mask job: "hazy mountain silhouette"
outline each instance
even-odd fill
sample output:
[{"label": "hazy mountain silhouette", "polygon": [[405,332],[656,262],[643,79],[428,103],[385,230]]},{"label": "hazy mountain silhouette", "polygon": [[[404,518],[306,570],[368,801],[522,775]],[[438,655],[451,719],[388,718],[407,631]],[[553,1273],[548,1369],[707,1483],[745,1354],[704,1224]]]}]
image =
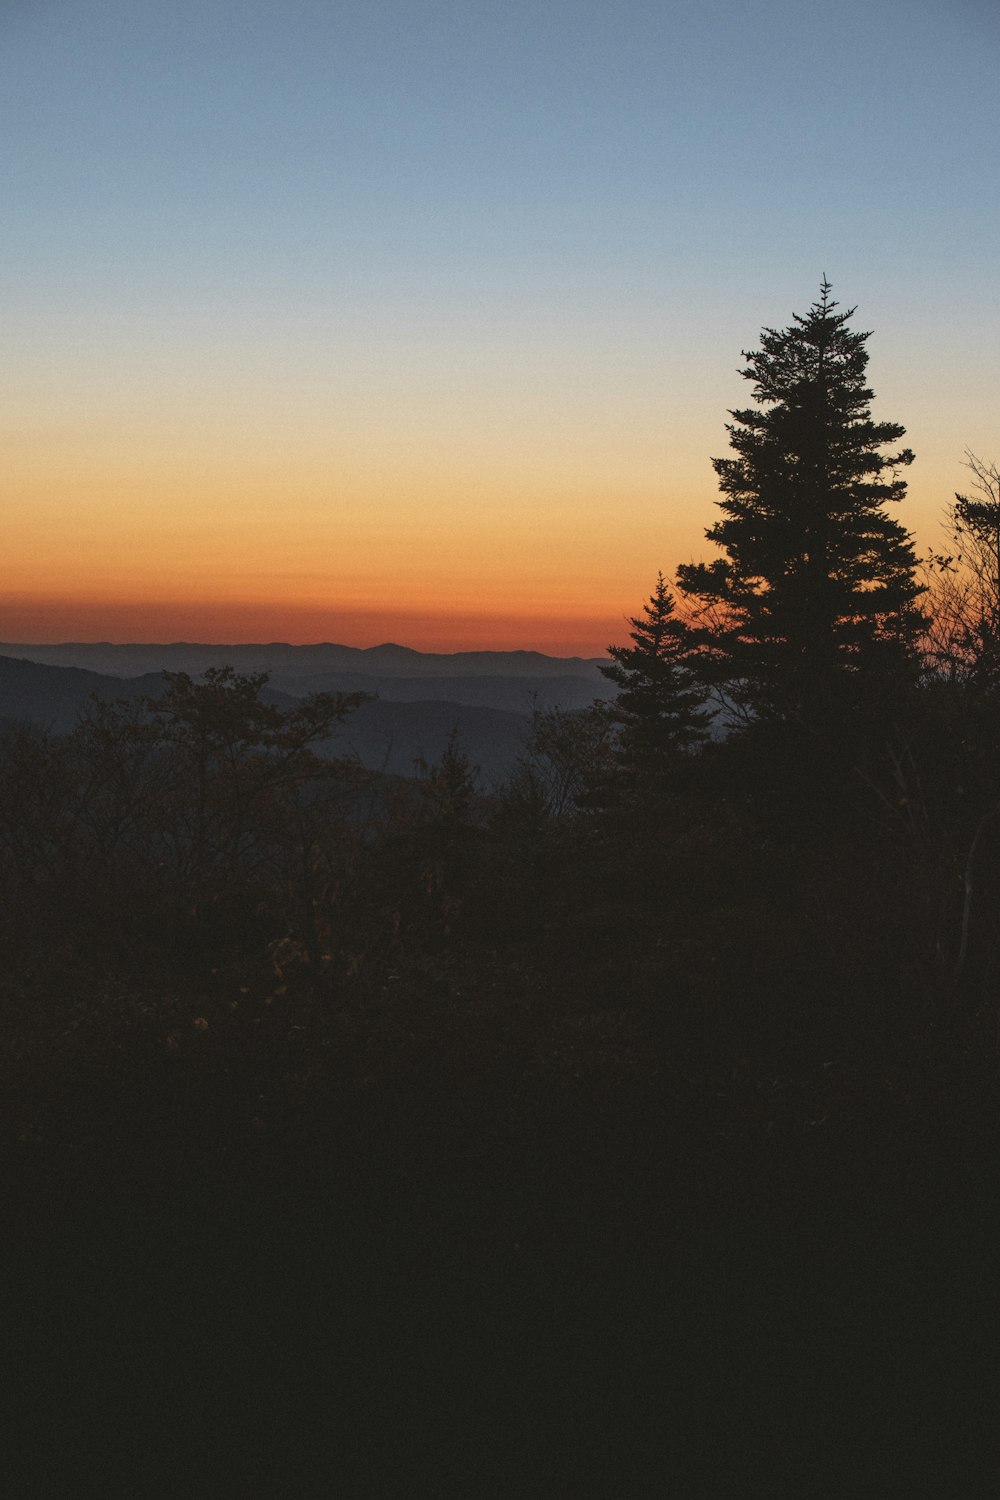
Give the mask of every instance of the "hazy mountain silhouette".
[{"label": "hazy mountain silhouette", "polygon": [[363,705],[344,722],[329,745],[334,754],[354,753],[366,767],[400,775],[413,775],[415,758],[422,756],[430,765],[440,760],[453,727],[458,731],[461,747],[482,774],[484,787],[509,771],[523,750],[529,723],[529,715],[444,701],[396,702],[377,700]]},{"label": "hazy mountain silhouette", "polygon": [[147,696],[158,696],[165,686],[162,674],[158,672],[128,679],[122,679],[79,668],[51,666],[2,656],[0,660],[0,717],[7,720],[19,720],[37,724],[61,734],[69,731],[92,698],[127,700],[133,702]]},{"label": "hazy mountain silhouette", "polygon": [[[487,782],[508,771],[523,747],[530,714],[437,699],[409,702],[382,700],[366,703],[348,718],[324,748],[333,755],[354,754],[367,768],[405,775],[412,774],[417,756],[432,763],[440,757],[453,726],[458,728],[464,750]],[[54,666],[0,656],[0,720],[29,722],[59,733],[69,732],[92,699],[130,701],[159,697],[165,685],[162,673],[155,672],[132,678],[122,678],[73,667]],[[285,708],[292,706],[296,696],[268,686],[261,694],[264,700]]]},{"label": "hazy mountain silhouette", "polygon": [[303,677],[277,672],[270,679],[272,685],[296,696],[314,692],[347,692],[364,691],[377,694],[384,700],[409,703],[435,700],[500,709],[522,714],[530,711],[532,707],[574,709],[589,706],[596,697],[611,697],[607,683],[582,674],[516,676],[482,674],[463,676],[383,676],[375,673],[338,671],[313,674]]},{"label": "hazy mountain silhouette", "polygon": [[425,653],[392,643],[365,649],[329,643],[292,645],[282,642],[220,645],[180,642],[161,644],[118,644],[100,642],[49,644],[0,643],[0,655],[54,666],[75,667],[117,676],[131,677],[166,669],[199,673],[212,666],[229,664],[242,673],[265,671],[283,678],[349,673],[396,680],[421,678],[516,677],[529,679],[574,676],[602,684],[598,667],[603,658],[551,657],[535,651]]}]

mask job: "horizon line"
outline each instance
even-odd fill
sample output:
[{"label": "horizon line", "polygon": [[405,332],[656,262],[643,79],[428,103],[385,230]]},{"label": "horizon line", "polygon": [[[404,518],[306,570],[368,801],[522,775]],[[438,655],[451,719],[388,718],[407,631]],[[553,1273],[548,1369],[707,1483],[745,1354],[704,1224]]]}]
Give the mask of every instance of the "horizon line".
[{"label": "horizon line", "polygon": [[58,641],[0,641],[0,655],[6,648],[52,650],[80,647],[91,649],[99,648],[148,650],[181,648],[232,649],[242,650],[280,648],[295,650],[314,650],[328,648],[367,654],[388,650],[394,650],[422,656],[542,656],[551,659],[595,661],[606,652],[590,657],[576,651],[566,656],[532,647],[490,648],[459,648],[451,650],[428,650],[393,641],[386,641],[370,646],[356,646],[332,640],[293,642],[284,640],[216,641],[188,639],[127,641],[74,639]]}]

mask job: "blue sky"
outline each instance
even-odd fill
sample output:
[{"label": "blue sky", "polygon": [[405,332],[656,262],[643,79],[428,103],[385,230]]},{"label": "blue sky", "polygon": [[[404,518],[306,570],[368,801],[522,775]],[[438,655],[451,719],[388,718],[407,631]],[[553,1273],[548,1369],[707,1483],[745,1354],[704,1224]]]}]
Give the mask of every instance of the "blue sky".
[{"label": "blue sky", "polygon": [[702,551],[716,491],[709,458],[725,451],[725,408],[746,399],[736,369],[764,323],[779,326],[810,305],[824,271],[870,340],[878,415],[905,423],[917,455],[906,519],[922,539],[961,480],[964,447],[997,457],[1000,350],[995,275],[1000,226],[995,80],[1000,11],[985,0],[732,4],[385,4],[16,0],[0,6],[0,103],[5,212],[1,246],[6,353],[10,589],[44,626],[44,597],[126,599],[194,600],[201,588],[248,609],[255,598],[330,614],[380,638],[407,559],[414,643],[434,607],[479,645],[545,631],[561,610],[567,642],[593,615],[596,638],[648,593],[657,572]]}]

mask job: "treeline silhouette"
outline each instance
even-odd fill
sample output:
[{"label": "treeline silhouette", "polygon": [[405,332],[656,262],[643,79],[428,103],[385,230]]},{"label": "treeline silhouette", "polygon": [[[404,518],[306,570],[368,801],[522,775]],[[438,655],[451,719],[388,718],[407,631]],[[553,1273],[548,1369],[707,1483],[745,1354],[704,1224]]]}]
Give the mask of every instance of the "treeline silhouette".
[{"label": "treeline silhouette", "polygon": [[[65,1392],[77,1360],[91,1364],[90,1400],[40,1403],[51,1433],[26,1459],[18,1494],[55,1494],[114,1406],[119,1439],[99,1448],[116,1493],[401,1494],[421,1472],[429,1494],[950,1493],[959,1460],[936,1455],[928,1436],[950,1423],[971,1459],[997,1372],[965,1381],[997,1309],[986,1272],[995,1224],[1000,990],[1000,490],[996,468],[970,456],[976,490],[953,503],[949,548],[922,565],[890,507],[904,496],[902,427],[871,418],[866,344],[824,285],[816,304],[745,357],[755,405],[731,414],[732,457],[718,460],[722,518],[707,533],[723,557],[662,576],[605,669],[618,698],[585,711],[537,710],[522,760],[501,787],[485,788],[455,735],[441,760],[389,778],[316,752],[363,695],[317,695],[291,710],[262,703],[263,675],[167,673],[167,693],[147,704],[96,704],[67,736],[9,726],[0,747],[0,921],[12,1202],[37,1230],[31,1253],[51,1278],[19,1358],[32,1417],[51,1362]],[[188,1437],[163,1441],[164,1406]]]}]

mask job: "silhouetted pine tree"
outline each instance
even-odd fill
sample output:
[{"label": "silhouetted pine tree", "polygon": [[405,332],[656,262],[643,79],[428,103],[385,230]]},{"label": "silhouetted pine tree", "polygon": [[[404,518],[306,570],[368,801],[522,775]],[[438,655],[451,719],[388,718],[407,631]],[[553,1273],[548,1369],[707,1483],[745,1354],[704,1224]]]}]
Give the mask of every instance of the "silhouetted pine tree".
[{"label": "silhouetted pine tree", "polygon": [[611,662],[599,669],[619,690],[609,716],[618,727],[618,751],[621,764],[635,773],[654,771],[666,756],[704,741],[710,717],[704,707],[705,691],[692,669],[690,632],[683,621],[675,617],[675,601],[661,573],[641,617],[630,618],[632,646],[608,646]]},{"label": "silhouetted pine tree", "polygon": [[800,715],[846,685],[891,678],[912,663],[924,617],[914,603],[920,591],[910,534],[885,509],[905,495],[906,483],[896,472],[912,462],[913,453],[904,448],[886,457],[880,450],[905,435],[900,424],[872,421],[866,376],[868,335],[847,329],[854,309],[838,314],[825,277],[818,302],[784,330],[763,329],[760,350],[744,353],[757,407],[731,411],[730,443],[737,456],[712,460],[720,481],[722,519],[706,532],[707,538],[725,550],[725,558],[678,568],[678,585],[687,595],[703,602],[704,637],[718,679],[727,682],[734,697],[757,714]]}]

